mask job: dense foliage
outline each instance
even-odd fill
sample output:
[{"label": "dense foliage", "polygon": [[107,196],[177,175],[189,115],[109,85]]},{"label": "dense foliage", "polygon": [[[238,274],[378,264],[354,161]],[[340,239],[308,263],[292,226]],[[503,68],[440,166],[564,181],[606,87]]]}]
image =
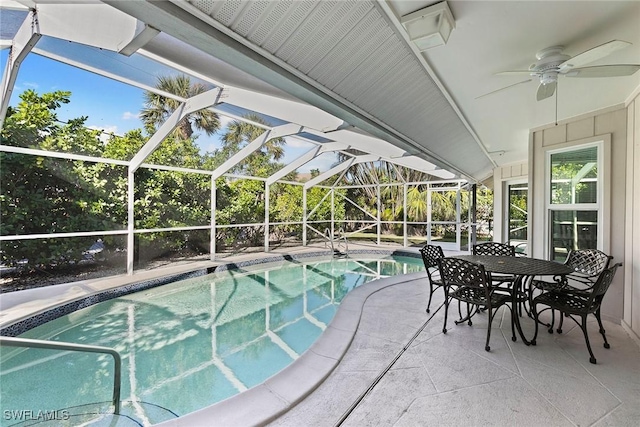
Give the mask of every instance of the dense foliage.
[{"label": "dense foliage", "polygon": [[[125,164],[106,163],[5,152],[0,152],[0,210],[2,235],[45,234],[127,229],[128,168]],[[1,135],[4,145],[83,155],[127,162],[145,145],[155,131],[178,105],[174,100],[146,94],[143,112],[144,129],[135,129],[123,135],[106,135],[85,126],[87,116],[62,123],[55,113],[61,106],[70,102],[71,93],[62,91],[41,94],[29,89],[21,94],[19,105],[9,108]],[[211,176],[206,174],[160,170],[141,167],[134,174],[134,226],[136,230],[199,226],[208,226],[211,220]],[[202,155],[196,142],[199,130],[208,134],[219,131],[220,121],[216,114],[206,110],[187,116],[147,159],[146,163],[212,171],[265,131],[260,127],[237,120],[228,125],[221,137],[222,148]],[[265,237],[265,182],[260,180],[220,178],[215,181],[216,197],[217,250],[262,245]],[[407,181],[427,180],[428,176],[383,164],[356,167],[343,177],[346,184],[365,184],[361,189],[335,189],[333,219],[341,224],[357,229],[359,220],[377,216],[376,190],[367,184],[397,182],[399,171]],[[4,241],[0,250],[0,263],[16,266],[21,261],[30,268],[44,269],[81,261],[97,238],[85,237]],[[270,241],[300,240],[302,234],[302,186],[278,183],[269,187],[269,193]],[[136,259],[142,262],[167,253],[208,254],[210,243],[209,229],[201,230],[135,233]],[[276,138],[271,140],[231,170],[232,174],[267,177],[282,167],[284,139]],[[332,206],[326,188],[312,188],[307,192],[308,224],[322,233],[330,225]],[[402,185],[382,187],[382,221],[402,221],[404,214]],[[409,221],[427,221],[427,191],[425,186],[413,186],[408,189],[407,214]],[[433,218],[455,216],[455,193],[434,193]],[[202,87],[189,87],[186,80],[162,79],[163,90],[185,97],[204,92]],[[105,235],[102,240],[107,252],[124,254],[126,236]],[[382,232],[401,234],[402,228],[388,223]],[[249,116],[252,123],[261,123],[261,117]],[[294,172],[285,179],[296,180]],[[348,199],[363,207],[357,209]]]},{"label": "dense foliage", "polygon": [[[109,230],[125,230],[127,226],[127,167],[123,165],[54,158],[2,152],[0,156],[0,181],[2,185],[0,208],[3,235],[41,234]],[[156,127],[149,121],[145,130],[139,129],[128,132],[124,136],[111,135],[106,142],[100,139],[102,132],[85,128],[86,116],[64,123],[59,122],[55,110],[70,101],[70,93],[61,91],[39,95],[32,89],[21,94],[19,105],[9,109],[2,131],[2,144],[128,161],[145,144]],[[210,207],[211,181],[210,175],[140,168],[135,173],[134,221],[136,230],[209,225],[211,216]],[[223,136],[223,147],[218,151],[201,155],[193,131],[185,131],[188,121],[166,138],[146,161],[153,164],[212,170],[264,131],[260,128],[241,122],[232,122]],[[30,268],[45,268],[81,260],[95,241],[95,237],[16,240],[3,243],[0,253],[2,263],[10,266],[27,259]],[[216,222],[220,225],[262,223],[265,215],[264,182],[254,180],[221,178],[216,181]],[[167,252],[186,251],[190,254],[209,252],[209,230],[136,233],[136,257],[146,260]],[[258,176],[267,176],[283,166],[276,161],[282,157],[283,139],[273,139],[230,172]],[[272,207],[270,214],[273,222],[299,221],[301,214],[301,186],[276,185],[271,187]],[[262,244],[264,237],[264,226],[260,224],[252,227],[221,228],[216,237],[220,249],[230,246]],[[105,247],[115,250],[124,249],[124,238],[105,236]],[[273,239],[281,239],[292,233],[294,227],[285,224],[274,228]],[[318,188],[309,191],[309,205],[319,202]],[[318,210],[316,217],[330,219],[330,209]],[[260,122],[260,117],[249,117],[253,122]],[[302,230],[298,227],[295,235],[299,237]],[[335,218],[341,219],[339,207]],[[283,202],[296,208],[292,211]]]}]

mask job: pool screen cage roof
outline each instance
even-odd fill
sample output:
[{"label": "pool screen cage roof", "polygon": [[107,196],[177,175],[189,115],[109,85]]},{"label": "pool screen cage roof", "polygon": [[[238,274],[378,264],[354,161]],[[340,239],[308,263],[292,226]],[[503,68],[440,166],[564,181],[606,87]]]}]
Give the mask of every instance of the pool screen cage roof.
[{"label": "pool screen cage roof", "polygon": [[[214,188],[216,179],[224,176],[238,178],[229,172],[272,138],[290,138],[307,143],[310,149],[268,177],[240,177],[264,181],[266,190],[272,184],[283,182],[303,186],[305,191],[314,186],[336,187],[344,183],[343,179],[351,168],[364,163],[386,162],[394,167],[400,185],[409,184],[403,176],[402,167],[428,174],[430,182],[454,182],[458,189],[467,181],[457,180],[457,175],[382,139],[373,136],[330,114],[229,65],[102,2],[83,2],[79,4],[42,1],[9,1],[2,4],[0,46],[5,52],[6,62],[2,82],[2,95],[0,109],[0,123],[4,123],[21,64],[28,55],[36,54],[178,101],[180,105],[129,161],[90,157],[77,154],[45,151],[26,147],[0,146],[1,151],[57,158],[117,164],[127,168],[129,181],[128,208],[129,214],[128,229],[120,231],[58,233],[34,236],[0,236],[1,240],[111,234],[127,234],[129,248],[133,247],[134,232],[133,223],[133,184],[138,168],[192,172],[210,175]],[[248,122],[263,129],[263,133],[227,159],[224,163],[212,170],[195,170],[178,166],[146,164],[147,159],[188,114],[205,109],[234,120]],[[185,74],[208,89],[204,92],[187,99],[156,89],[157,76]],[[286,176],[326,153],[340,153],[339,162],[305,182],[284,181]],[[215,200],[213,200],[211,224],[199,228],[215,228]],[[127,269],[130,274],[133,270],[133,251],[129,250]],[[261,118],[260,123],[247,119],[248,115]],[[269,225],[268,210],[265,225]],[[216,248],[212,242],[212,256]]]}]

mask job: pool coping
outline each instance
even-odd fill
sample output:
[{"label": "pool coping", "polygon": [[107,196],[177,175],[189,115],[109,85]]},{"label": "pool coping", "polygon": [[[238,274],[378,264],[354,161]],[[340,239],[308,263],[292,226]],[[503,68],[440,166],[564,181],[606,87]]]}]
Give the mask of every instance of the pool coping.
[{"label": "pool coping", "polygon": [[[425,271],[378,279],[367,283],[349,292],[339,306],[335,316],[325,330],[310,348],[288,366],[263,382],[245,391],[207,407],[155,425],[162,426],[222,425],[231,426],[265,425],[289,410],[316,389],[338,365],[349,347],[357,330],[365,303],[370,296],[387,287],[409,282],[426,277]],[[117,287],[99,290],[68,301],[64,301],[28,314],[21,319],[10,322],[0,323],[0,336],[16,336],[46,322],[100,302],[165,284],[173,281],[201,276],[214,272],[221,272],[255,266],[302,259],[325,258],[332,253],[325,251],[314,251],[295,255],[284,254],[222,264],[136,282]],[[410,248],[395,249],[359,249],[348,252],[354,255],[404,256],[420,258],[419,252]]]}]

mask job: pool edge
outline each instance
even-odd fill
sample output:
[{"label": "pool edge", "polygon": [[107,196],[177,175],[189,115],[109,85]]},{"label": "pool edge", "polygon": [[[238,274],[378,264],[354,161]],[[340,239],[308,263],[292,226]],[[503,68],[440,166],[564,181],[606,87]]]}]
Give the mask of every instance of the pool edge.
[{"label": "pool edge", "polygon": [[[243,392],[217,403],[171,420],[166,421],[153,425],[159,427],[214,426],[263,426],[273,421],[294,407],[317,389],[339,364],[349,348],[357,331],[364,306],[368,298],[383,289],[427,277],[425,271],[393,276],[369,282],[355,289],[348,294],[340,305],[334,318],[327,328],[307,351],[288,366],[263,382]],[[338,325],[333,324],[339,318]],[[358,309],[354,310],[354,304]]]},{"label": "pool edge", "polygon": [[[155,425],[162,426],[224,425],[229,426],[265,425],[288,411],[319,387],[338,365],[349,348],[358,328],[364,305],[370,296],[385,288],[425,277],[424,271],[410,274],[393,276],[368,282],[348,293],[340,305],[336,314],[326,329],[308,350],[288,366],[263,382],[241,393],[207,407]],[[114,298],[158,286],[175,280],[200,276],[214,271],[219,272],[260,265],[330,256],[325,250],[293,255],[278,255],[238,262],[231,262],[211,267],[199,268],[192,271],[169,274],[108,289],[101,289],[71,300],[59,302],[11,322],[0,323],[0,335],[16,336],[39,325],[77,310]],[[420,258],[418,251],[411,248],[396,249],[360,249],[349,252],[354,255],[404,256]]]}]

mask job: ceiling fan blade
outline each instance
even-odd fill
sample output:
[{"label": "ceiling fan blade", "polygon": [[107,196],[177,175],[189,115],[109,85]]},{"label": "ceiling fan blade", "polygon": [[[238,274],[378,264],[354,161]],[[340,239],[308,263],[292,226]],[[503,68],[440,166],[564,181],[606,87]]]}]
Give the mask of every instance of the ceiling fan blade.
[{"label": "ceiling fan blade", "polygon": [[532,71],[528,70],[512,70],[510,71],[506,71],[495,73],[494,75],[506,76],[513,75],[530,75]]},{"label": "ceiling fan blade", "polygon": [[487,96],[510,88],[518,85],[532,81],[532,79],[526,79],[528,80],[521,81],[507,86],[484,94],[477,97],[474,99],[479,99]]},{"label": "ceiling fan blade", "polygon": [[594,77],[606,77],[629,76],[640,70],[640,65],[626,64],[618,64],[614,65],[610,65],[587,67],[573,69],[564,75],[570,77],[585,77],[589,78]]},{"label": "ceiling fan blade", "polygon": [[538,88],[536,97],[537,101],[540,101],[550,97],[554,94],[557,84],[557,82],[551,82],[553,83],[544,84],[540,84]]},{"label": "ceiling fan blade", "polygon": [[573,68],[577,68],[602,58],[616,51],[631,45],[629,42],[618,40],[614,40],[588,50],[571,58],[560,65],[560,72],[566,72]]}]

